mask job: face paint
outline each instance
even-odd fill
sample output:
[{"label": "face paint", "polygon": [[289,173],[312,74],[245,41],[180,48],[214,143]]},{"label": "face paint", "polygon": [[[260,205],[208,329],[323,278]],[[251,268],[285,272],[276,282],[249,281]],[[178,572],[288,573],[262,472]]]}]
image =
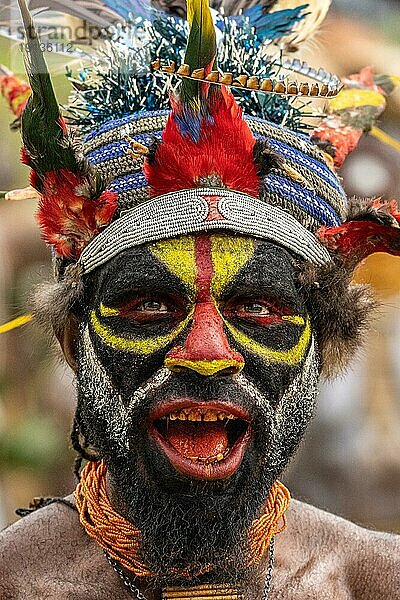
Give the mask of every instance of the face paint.
[{"label": "face paint", "polygon": [[[173,370],[190,369],[202,375],[212,375],[229,370],[231,374],[241,371],[244,365],[243,357],[231,348],[223,328],[223,320],[217,307],[215,297],[212,290],[214,282],[220,283],[219,279],[214,279],[215,270],[212,249],[212,238],[205,236],[199,236],[194,241],[195,277],[194,287],[196,295],[192,326],[182,346],[174,346],[167,355],[164,365]],[[246,263],[250,254],[252,254],[252,243],[242,237],[235,245],[237,252],[236,261],[232,260],[232,251],[224,252],[227,266],[226,274],[231,276],[238,271],[241,265]]]},{"label": "face paint", "polygon": [[[184,320],[169,334],[152,338],[140,339],[129,339],[116,335],[111,328],[101,323],[94,310],[91,313],[91,324],[93,329],[104,343],[116,350],[146,355],[153,353],[163,348],[176,338],[186,326],[192,318],[193,312],[190,312]],[[100,304],[100,315],[103,317],[124,317],[123,311],[119,311],[115,309],[111,309]]]},{"label": "face paint", "polygon": [[[194,321],[183,347],[177,346],[167,355],[166,366],[171,369],[190,368],[203,375],[211,375],[223,370],[240,371],[244,365],[243,357],[230,348],[224,329],[228,329],[237,344],[241,345],[267,362],[283,362],[293,366],[300,363],[304,356],[310,341],[311,330],[309,322],[305,323],[303,317],[289,314],[260,316],[252,315],[252,321],[260,325],[289,322],[304,328],[302,335],[294,346],[285,351],[271,349],[257,342],[229,322],[229,317],[237,316],[249,319],[249,314],[245,315],[231,305],[225,312],[225,319],[217,303],[227,286],[254,255],[254,241],[247,238],[230,238],[216,235],[180,238],[151,245],[150,250],[168,269],[172,273],[182,281],[188,291],[188,299],[192,300],[190,311],[168,334],[151,338],[135,339],[118,336],[109,326],[101,322],[94,309],[91,314],[91,325],[104,343],[117,350],[126,351],[147,355],[156,352],[175,340],[191,321]],[[129,310],[125,307],[118,309],[100,305],[99,315],[104,318],[129,316]],[[262,304],[258,305],[262,311]]]},{"label": "face paint", "polygon": [[[143,554],[161,583],[176,582],[176,569],[213,564],[216,579],[231,581],[245,577],[246,532],[263,505],[272,482],[279,476],[300,441],[313,409],[318,369],[318,363],[306,310],[296,286],[296,274],[290,256],[282,249],[264,242],[220,235],[183,238],[132,250],[118,257],[99,272],[93,286],[92,308],[80,342],[77,420],[84,436],[107,464],[118,509],[141,529],[143,537]],[[241,456],[227,476],[204,478],[190,475],[161,451],[152,430],[172,444],[181,464],[192,463],[191,452],[216,454],[219,448],[229,456],[217,464],[205,465],[211,474],[223,470],[241,443],[240,436],[250,433]],[[123,349],[109,343],[108,333],[133,346]],[[94,325],[93,314],[107,331],[107,337]],[[153,344],[148,352],[138,351],[141,342]],[[217,407],[203,420],[204,408]],[[286,355],[299,347],[295,360]],[[229,413],[234,419],[218,420]],[[204,470],[197,455],[195,465]],[[177,409],[175,420],[168,411]],[[233,361],[228,365],[217,361]]]},{"label": "face paint", "polygon": [[276,362],[281,362],[291,366],[298,365],[304,358],[310,342],[311,336],[311,327],[308,319],[305,325],[303,317],[293,317],[293,323],[300,326],[305,326],[303,332],[296,345],[285,351],[274,350],[267,348],[256,342],[239,330],[228,323],[227,327],[236,342],[245,347],[252,353],[257,355],[267,363]]}]

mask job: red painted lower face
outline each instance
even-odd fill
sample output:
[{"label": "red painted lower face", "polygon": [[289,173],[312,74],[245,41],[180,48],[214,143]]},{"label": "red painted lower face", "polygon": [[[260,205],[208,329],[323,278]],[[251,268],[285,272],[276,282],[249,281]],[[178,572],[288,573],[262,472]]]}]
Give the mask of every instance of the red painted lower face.
[{"label": "red painted lower face", "polygon": [[200,402],[183,399],[164,404],[150,415],[149,434],[156,444],[159,450],[166,456],[173,467],[182,474],[188,477],[206,480],[214,480],[227,478],[233,475],[239,467],[251,439],[251,430],[249,422],[249,416],[242,410],[227,403],[213,402]]}]

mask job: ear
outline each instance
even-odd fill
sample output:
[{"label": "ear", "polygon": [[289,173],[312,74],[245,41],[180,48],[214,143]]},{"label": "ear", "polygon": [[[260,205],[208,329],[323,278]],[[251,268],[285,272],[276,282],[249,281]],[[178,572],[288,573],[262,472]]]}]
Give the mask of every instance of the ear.
[{"label": "ear", "polygon": [[79,325],[80,321],[79,316],[80,312],[79,308],[83,294],[83,285],[81,281],[76,282],[73,278],[67,277],[60,281],[44,282],[35,287],[31,296],[30,301],[31,306],[36,322],[44,328],[52,339],[55,335],[60,344],[65,357],[68,363],[75,372],[77,369],[77,346],[79,331]]},{"label": "ear", "polygon": [[77,316],[73,314],[70,314],[65,323],[64,327],[55,332],[66,360],[72,370],[76,373],[77,371],[78,335],[79,337],[79,320]]}]

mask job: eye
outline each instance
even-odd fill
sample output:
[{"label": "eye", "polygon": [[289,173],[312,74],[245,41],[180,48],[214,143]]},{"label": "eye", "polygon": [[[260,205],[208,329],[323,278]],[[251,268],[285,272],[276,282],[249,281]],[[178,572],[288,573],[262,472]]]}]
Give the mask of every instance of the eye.
[{"label": "eye", "polygon": [[251,315],[264,316],[270,315],[271,311],[269,306],[258,302],[248,302],[238,306],[237,309],[238,312],[247,313]]},{"label": "eye", "polygon": [[137,306],[135,310],[144,312],[163,313],[169,312],[169,308],[164,302],[156,300],[147,300],[142,302]]},{"label": "eye", "polygon": [[263,326],[278,323],[284,323],[286,315],[291,314],[289,310],[284,308],[280,307],[270,299],[262,298],[233,298],[225,307],[223,311],[226,318],[236,318]]},{"label": "eye", "polygon": [[103,315],[123,317],[132,321],[144,324],[159,321],[176,321],[182,318],[184,311],[184,306],[179,300],[169,297],[155,295],[153,296],[149,295],[144,297],[142,296],[135,298],[125,298],[118,302],[115,309],[106,309],[106,315],[103,308]]}]

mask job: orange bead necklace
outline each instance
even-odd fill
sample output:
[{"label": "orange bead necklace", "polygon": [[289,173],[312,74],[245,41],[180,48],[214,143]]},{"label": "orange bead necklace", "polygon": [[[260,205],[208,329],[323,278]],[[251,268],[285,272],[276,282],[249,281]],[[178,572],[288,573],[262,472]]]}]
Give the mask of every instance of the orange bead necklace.
[{"label": "orange bead necklace", "polygon": [[[76,503],[81,523],[88,535],[95,540],[97,544],[122,566],[139,577],[152,576],[151,571],[138,557],[141,533],[135,526],[120,515],[112,508],[107,495],[106,484],[106,476],[107,470],[105,464],[101,461],[87,463],[82,472],[80,481],[74,493]],[[249,567],[261,560],[267,551],[274,536],[284,530],[286,526],[286,514],[290,501],[290,493],[281,482],[276,481],[273,485],[262,515],[252,523],[249,533],[250,556],[247,563]]]}]

